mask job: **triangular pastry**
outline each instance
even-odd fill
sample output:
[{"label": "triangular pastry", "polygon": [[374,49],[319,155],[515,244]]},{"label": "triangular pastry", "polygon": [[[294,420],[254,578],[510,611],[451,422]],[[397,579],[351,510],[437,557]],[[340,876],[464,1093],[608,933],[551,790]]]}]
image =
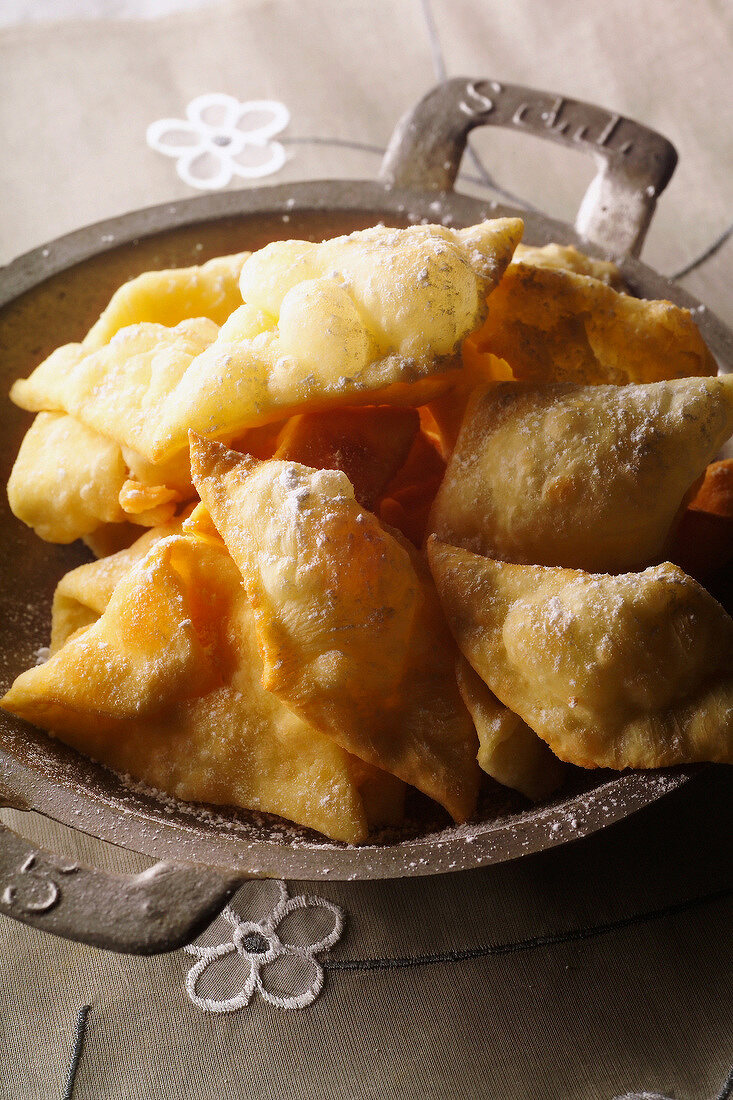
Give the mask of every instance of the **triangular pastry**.
[{"label": "triangular pastry", "polygon": [[701,586],[669,562],[637,574],[607,576],[566,569],[502,563],[432,539],[428,543],[429,561],[449,624],[464,655],[495,695],[539,735],[559,758],[585,767],[650,768],[700,761],[733,762],[733,620]]},{"label": "triangular pastry", "polygon": [[64,741],[100,762],[182,799],[237,805],[277,814],[343,841],[363,842],[376,813],[399,820],[403,787],[397,781],[356,760],[261,687],[262,668],[253,615],[242,588],[240,575],[223,546],[183,535],[162,538],[120,579],[99,619],[74,633],[47,662],[18,677],[1,704],[6,710],[59,735]]},{"label": "triangular pastry", "polygon": [[612,386],[542,385],[506,382],[487,386],[475,391],[468,405],[461,432],[431,512],[430,530],[445,541],[500,560],[532,564],[559,565],[599,572],[622,572],[658,561],[686,496],[733,429],[733,377],[680,379],[644,385]]},{"label": "triangular pastry", "polygon": [[533,801],[544,800],[561,785],[566,775],[567,768],[551,751],[547,745],[520,717],[499,701],[462,655],[457,661],[456,672],[460,692],[474,722],[479,740],[478,763],[483,771],[498,782],[521,793]]},{"label": "triangular pastry", "polygon": [[507,360],[516,379],[537,382],[571,382],[579,384],[603,384],[648,383],[673,378],[716,374],[717,366],[688,310],[664,300],[648,300],[617,292],[603,281],[586,274],[519,261],[513,262],[490,300],[487,319],[472,339],[475,350]]},{"label": "triangular pastry", "polygon": [[377,519],[357,505],[350,482],[341,471],[316,470],[287,461],[260,462],[192,436],[192,473],[202,499],[242,575],[253,608],[264,665],[262,683],[280,699],[354,755],[401,778],[440,802],[459,821],[473,811],[478,785],[476,733],[454,681],[454,646],[443,620],[431,580],[411,547],[383,529]]}]

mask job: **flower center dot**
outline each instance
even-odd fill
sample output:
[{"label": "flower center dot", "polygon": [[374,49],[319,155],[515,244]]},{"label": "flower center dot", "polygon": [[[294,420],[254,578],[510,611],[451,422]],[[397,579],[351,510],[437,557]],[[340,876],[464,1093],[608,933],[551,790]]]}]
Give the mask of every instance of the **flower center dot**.
[{"label": "flower center dot", "polygon": [[241,939],[242,946],[249,954],[259,954],[266,953],[269,948],[269,943],[259,932],[251,932]]},{"label": "flower center dot", "polygon": [[232,140],[230,137],[223,134],[218,134],[213,137],[213,143],[220,147],[224,147],[230,144]]}]

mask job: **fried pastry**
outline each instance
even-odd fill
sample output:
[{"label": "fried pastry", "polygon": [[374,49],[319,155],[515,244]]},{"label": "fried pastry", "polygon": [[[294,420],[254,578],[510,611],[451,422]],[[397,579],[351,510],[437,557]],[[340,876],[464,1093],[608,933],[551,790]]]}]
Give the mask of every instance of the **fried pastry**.
[{"label": "fried pastry", "polygon": [[720,605],[695,581],[669,562],[638,573],[609,576],[559,568],[509,564],[482,557],[431,538],[427,544],[430,564],[447,619],[463,653],[493,693],[539,735],[559,758],[586,768],[652,768],[701,761],[733,763],[733,622]]},{"label": "fried pastry", "polygon": [[[449,453],[454,447],[468,400],[473,389],[490,382],[512,380],[516,376],[505,355],[514,362],[533,354],[532,349],[520,346],[509,351],[510,339],[506,335],[501,353],[494,354],[487,336],[492,324],[490,317],[487,326],[469,335],[463,343],[462,354],[464,369],[448,391],[431,402],[430,408],[440,428],[444,449]],[[540,247],[521,244],[516,247],[512,261],[507,270],[511,284],[517,265],[522,265],[587,276],[618,291],[626,290],[619,268],[613,263],[592,258],[574,248],[553,243]],[[529,338],[534,341],[534,335],[519,326],[514,334],[520,345]],[[554,291],[567,294],[569,288],[561,281]],[[491,306],[491,314],[501,313],[501,302]],[[550,313],[555,307],[552,303],[546,303],[545,308]],[[545,336],[541,331],[536,337],[544,344]],[[582,382],[586,378],[574,376],[571,381]],[[541,330],[543,322],[537,322]]]},{"label": "fried pastry", "polygon": [[123,523],[125,515],[119,501],[119,494],[128,472],[119,444],[100,435],[76,419],[61,412],[41,412],[35,418],[23,440],[7,486],[9,504],[14,515],[33,529],[44,540],[57,543],[68,543],[93,532],[104,523]]},{"label": "fried pastry", "polygon": [[367,407],[334,409],[324,413],[302,414],[291,418],[282,430],[273,458],[291,460],[316,469],[341,469],[353,485],[356,499],[363,507],[372,510],[384,489],[406,460],[420,427],[420,420],[416,408]]},{"label": "fried pastry", "polygon": [[440,226],[415,226],[401,231],[379,227],[316,245],[305,242],[276,242],[250,257],[242,266],[241,287],[245,300],[220,327],[207,317],[183,319],[171,328],[149,320],[119,328],[103,346],[67,345],[53,353],[28,379],[14,383],[12,400],[30,411],[63,410],[157,465],[186,450],[189,426],[207,436],[233,440],[248,428],[298,412],[311,412],[328,406],[390,404],[417,406],[447,387],[446,375],[460,367],[460,343],[486,315],[485,299],[498,282],[522,233],[519,219],[500,219],[455,232]]},{"label": "fried pastry", "polygon": [[193,495],[186,453],[157,464],[148,460],[140,450],[150,421],[154,420],[161,394],[215,335],[218,328],[211,320],[186,320],[174,329],[148,323],[120,330],[104,348],[69,362],[68,348],[61,348],[46,360],[26,382],[16,383],[12,392],[24,408],[42,409],[24,439],[9,482],[9,499],[14,513],[48,541],[67,542],[91,534],[104,523],[130,522],[142,526],[155,526],[171,518],[179,502]]},{"label": "fried pastry", "polygon": [[572,245],[568,246],[552,243],[542,246],[530,246],[520,242],[515,251],[513,261],[555,270],[563,270],[594,278],[621,292],[626,290],[623,278],[617,265],[612,262],[600,260],[582,253]]},{"label": "fried pastry", "polygon": [[28,411],[63,410],[104,436],[132,449],[151,464],[160,460],[149,443],[160,417],[163,403],[197,357],[216,340],[220,327],[206,318],[185,319],[172,328],[153,322],[143,322],[118,330],[107,344],[96,350],[79,355],[76,345],[67,345],[56,350],[25,380],[16,381],[11,390],[11,398]]},{"label": "fried pastry", "polygon": [[498,782],[521,793],[533,801],[541,801],[554,792],[563,782],[568,768],[551,751],[547,745],[520,717],[499,701],[462,655],[457,661],[456,674],[460,692],[474,722],[479,740],[478,763],[483,771]]},{"label": "fried pastry", "polygon": [[680,379],[646,385],[608,386],[538,385],[504,382],[475,391],[471,398],[458,441],[433,507],[429,528],[443,540],[504,561],[572,567],[599,572],[622,572],[658,561],[685,497],[733,429],[733,378]]},{"label": "fried pastry", "polygon": [[343,405],[382,404],[418,406],[447,387],[449,375],[460,367],[460,343],[485,315],[485,298],[497,284],[521,235],[522,223],[516,219],[500,219],[455,232],[439,226],[416,226],[401,230],[378,227],[318,244],[300,241],[274,242],[252,256],[243,266],[240,284],[245,304],[228,319],[213,346],[198,359],[168,398],[151,448],[157,459],[185,445],[188,427],[207,437],[232,440],[237,430],[284,415]]},{"label": "fried pastry", "polygon": [[716,366],[687,310],[630,297],[615,266],[561,245],[522,246],[519,219],[501,219],[464,229],[416,225],[402,231],[381,226],[325,242],[277,241],[254,254],[220,257],[199,267],[146,273],[122,286],[83,341],[60,348],[11,391],[14,401],[37,416],[22,445],[8,488],[13,511],[44,538],[64,543],[81,536],[101,558],[63,576],[53,602],[50,660],[18,677],[0,706],[56,734],[94,759],[181,799],[242,806],[283,816],[338,840],[362,842],[374,827],[402,822],[406,782],[433,798],[460,823],[473,814],[482,771],[535,801],[547,798],[563,779],[567,761],[586,767],[653,767],[699,760],[733,761],[733,623],[711,596],[673,564],[632,572],[675,553],[706,576],[731,555],[730,462],[703,470],[733,428],[733,380],[714,378]]},{"label": "fried pastry", "polygon": [[251,253],[243,253],[216,257],[201,265],[145,272],[122,285],[114,294],[105,310],[81,343],[81,347],[87,353],[105,346],[120,329],[143,323],[152,323],[173,327],[190,318],[205,317],[220,326],[241,303],[239,281],[242,265]]},{"label": "fried pastry", "polygon": [[669,302],[639,299],[618,292],[598,279],[567,270],[549,268],[519,261],[511,264],[490,301],[487,320],[474,337],[475,350],[502,358],[509,364],[516,379],[537,382],[568,382],[586,384],[647,383],[681,377],[714,375],[718,368],[688,311]]},{"label": "fried pastry", "polygon": [[252,604],[263,661],[263,685],[287,705],[354,755],[405,780],[442,804],[458,820],[465,820],[474,808],[478,785],[476,732],[456,687],[454,672],[455,652],[429,576],[412,548],[384,530],[374,516],[357,505],[349,479],[340,471],[316,470],[288,461],[259,462],[192,435],[192,473],[201,497],[243,577],[245,590]]},{"label": "fried pastry", "polygon": [[52,604],[50,652],[55,654],[76,631],[93,623],[103,614],[117,585],[124,576],[145,557],[155,543],[162,539],[181,532],[182,523],[179,519],[148,530],[137,538],[131,545],[92,562],[83,564],[65,574],[56,586]]},{"label": "fried pastry", "polygon": [[[157,541],[137,564],[122,574],[99,618],[71,635],[48,662],[21,675],[1,702],[6,710],[59,735],[66,742],[100,762],[183,799],[235,805],[275,813],[342,841],[364,841],[374,814],[399,820],[404,789],[399,782],[354,759],[260,685],[262,668],[253,617],[236,568],[224,547],[185,536],[170,536]],[[365,803],[359,787],[369,787]]]}]

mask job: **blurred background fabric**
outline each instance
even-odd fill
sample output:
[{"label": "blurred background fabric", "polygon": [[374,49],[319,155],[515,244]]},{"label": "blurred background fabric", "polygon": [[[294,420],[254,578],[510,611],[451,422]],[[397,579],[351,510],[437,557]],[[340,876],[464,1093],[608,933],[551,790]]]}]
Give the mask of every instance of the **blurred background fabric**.
[{"label": "blurred background fabric", "polygon": [[[188,101],[205,92],[225,92],[241,100],[278,99],[291,111],[287,162],[273,182],[314,178],[373,178],[397,119],[442,77],[463,75],[523,83],[599,104],[639,120],[670,138],[680,153],[678,170],[661,200],[643,257],[663,274],[673,274],[693,262],[730,228],[733,206],[733,100],[730,77],[733,7],[710,0],[653,0],[642,7],[630,0],[607,4],[593,0],[580,12],[573,0],[541,4],[523,0],[275,0],[77,2],[6,2],[1,8],[0,115],[5,144],[2,162],[2,262],[61,233],[97,220],[192,193],[175,175],[171,162],[147,148],[145,130],[157,118],[180,117]],[[570,222],[594,169],[589,159],[511,133],[482,129],[471,137],[482,166],[504,189],[549,214]],[[690,290],[725,317],[731,245],[683,281]],[[465,177],[481,178],[481,169],[467,157],[461,189],[488,193]]]}]

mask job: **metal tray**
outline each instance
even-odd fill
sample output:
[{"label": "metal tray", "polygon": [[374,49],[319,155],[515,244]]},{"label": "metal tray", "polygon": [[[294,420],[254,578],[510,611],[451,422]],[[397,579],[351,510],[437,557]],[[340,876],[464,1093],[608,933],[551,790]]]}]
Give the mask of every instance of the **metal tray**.
[{"label": "metal tray", "polygon": [[[398,124],[377,181],[320,181],[211,195],[139,211],[75,232],[19,258],[0,273],[0,341],[3,385],[27,373],[58,344],[81,338],[119,284],[144,270],[202,262],[213,255],[259,247],[273,239],[296,237],[317,240],[382,222],[398,226],[424,221],[466,226],[487,217],[521,215],[525,222],[525,241],[536,245],[558,240],[618,262],[632,291],[642,297],[666,298],[692,310],[723,370],[733,366],[733,334],[695,300],[636,259],[658,197],[673,172],[677,154],[666,139],[634,122],[597,107],[515,85],[456,78],[436,87]],[[119,951],[150,953],[172,949],[191,940],[246,877],[357,880],[422,875],[472,868],[518,857],[582,837],[632,813],[685,782],[695,769],[619,773],[577,771],[555,800],[536,808],[487,780],[475,821],[455,827],[429,802],[415,795],[408,826],[356,847],[339,844],[271,816],[174,802],[127,782],[17,719],[0,711],[0,805],[36,811],[83,832],[163,861],[138,876],[113,875],[68,863],[0,826],[0,911],[54,933]],[[575,226],[456,193],[453,186],[470,129],[482,124],[506,126],[590,153],[599,170],[583,201]],[[4,690],[47,642],[52,592],[60,576],[87,557],[78,547],[48,546],[10,516],[3,493],[0,508],[2,595],[0,599],[0,686]],[[7,402],[0,405],[0,472],[6,481],[29,417]]]}]

